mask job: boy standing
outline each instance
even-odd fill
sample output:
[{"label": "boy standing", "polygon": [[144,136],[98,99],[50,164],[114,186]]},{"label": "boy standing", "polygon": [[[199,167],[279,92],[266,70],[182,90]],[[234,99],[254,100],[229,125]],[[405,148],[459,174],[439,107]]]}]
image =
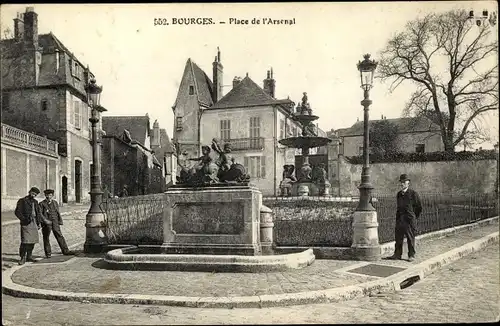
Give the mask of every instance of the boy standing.
[{"label": "boy standing", "polygon": [[57,242],[62,251],[63,255],[69,255],[73,254],[69,249],[66,242],[64,237],[61,232],[60,225],[63,225],[63,221],[59,211],[59,209],[57,201],[53,200],[54,190],[50,189],[44,190],[45,198],[40,204],[42,219],[42,225],[43,223],[42,231],[44,247],[45,254],[47,258],[51,257],[50,233],[53,232]]}]

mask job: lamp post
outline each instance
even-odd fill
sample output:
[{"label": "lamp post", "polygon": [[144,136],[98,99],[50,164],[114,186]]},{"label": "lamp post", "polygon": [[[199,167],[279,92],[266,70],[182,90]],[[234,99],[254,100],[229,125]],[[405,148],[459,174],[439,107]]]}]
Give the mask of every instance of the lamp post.
[{"label": "lamp post", "polygon": [[84,252],[89,253],[93,253],[102,252],[107,243],[106,230],[106,215],[102,208],[101,170],[100,153],[100,136],[98,132],[97,127],[101,113],[107,110],[100,105],[100,95],[102,91],[102,86],[97,86],[93,77],[85,88],[87,95],[88,104],[91,109],[91,118],[90,118],[92,133],[92,159],[93,161],[91,173],[91,188],[90,192],[91,200],[91,205],[86,217],[86,238],[84,246]]},{"label": "lamp post", "polygon": [[370,59],[370,54],[365,54],[363,61],[358,62],[357,67],[360,73],[361,81],[361,87],[363,90],[364,98],[361,102],[364,109],[364,123],[363,146],[363,165],[361,177],[361,183],[358,188],[360,192],[360,197],[358,206],[353,215],[353,240],[352,247],[355,258],[362,260],[378,260],[381,254],[378,238],[378,228],[377,215],[376,211],[370,202],[371,194],[373,187],[370,181],[369,152],[369,107],[372,102],[369,98],[369,92],[373,85],[374,73],[378,63]]}]

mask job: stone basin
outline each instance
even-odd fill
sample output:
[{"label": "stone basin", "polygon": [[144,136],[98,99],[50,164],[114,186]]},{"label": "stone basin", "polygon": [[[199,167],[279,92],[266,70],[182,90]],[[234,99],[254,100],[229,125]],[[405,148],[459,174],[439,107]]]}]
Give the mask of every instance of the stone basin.
[{"label": "stone basin", "polygon": [[176,271],[224,272],[245,272],[249,273],[270,272],[276,272],[303,268],[312,264],[315,259],[312,248],[298,253],[258,256],[232,255],[179,254],[165,254],[160,246],[132,246],[125,248],[117,249],[107,252],[104,259],[105,264],[104,268],[110,269],[127,270],[153,270]]},{"label": "stone basin", "polygon": [[314,136],[299,136],[297,137],[291,137],[280,140],[279,139],[279,143],[285,146],[292,148],[312,148],[324,146],[331,142],[332,140],[328,138],[324,137]]}]

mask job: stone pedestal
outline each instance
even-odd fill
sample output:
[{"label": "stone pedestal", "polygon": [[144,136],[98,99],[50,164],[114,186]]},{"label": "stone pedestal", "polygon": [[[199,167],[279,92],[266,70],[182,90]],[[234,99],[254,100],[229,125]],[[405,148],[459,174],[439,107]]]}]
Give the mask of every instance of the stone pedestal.
[{"label": "stone pedestal", "polygon": [[381,251],[378,238],[378,232],[377,211],[355,211],[353,214],[353,241],[352,246],[354,259],[372,261],[379,260],[381,257]]},{"label": "stone pedestal", "polygon": [[262,205],[262,193],[253,186],[238,186],[216,185],[206,187],[194,188],[175,186],[168,189],[165,194],[166,200],[164,214],[164,242],[162,246],[165,253],[188,254],[261,255],[260,232],[260,209]]},{"label": "stone pedestal", "polygon": [[263,255],[271,255],[274,253],[273,248],[273,229],[274,225],[273,220],[273,212],[269,207],[262,205],[260,212],[260,237],[262,252]]}]

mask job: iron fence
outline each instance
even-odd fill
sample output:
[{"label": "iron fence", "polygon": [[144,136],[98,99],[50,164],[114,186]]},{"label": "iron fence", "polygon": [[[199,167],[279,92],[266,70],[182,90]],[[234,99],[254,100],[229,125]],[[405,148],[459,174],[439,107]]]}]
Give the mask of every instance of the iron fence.
[{"label": "iron fence", "polygon": [[[358,204],[358,198],[337,198],[311,197],[272,197],[264,198],[263,203],[274,211],[274,238],[277,245],[282,246],[325,246],[348,247],[352,244],[352,215]],[[420,194],[423,210],[417,222],[417,233],[422,234],[471,223],[498,215],[498,199],[496,194],[438,194],[424,193]],[[379,226],[378,230],[380,243],[384,243],[394,241],[395,216],[396,212],[396,194],[375,193],[373,197],[373,205],[377,212]]]},{"label": "iron fence", "polygon": [[[483,194],[478,193],[472,194],[443,194],[421,193],[420,197],[422,205],[422,212],[416,223],[417,230],[417,234],[423,234],[457,226],[471,223],[498,215],[498,199],[497,195],[493,193]],[[374,199],[373,205],[377,211],[377,215],[379,226],[379,239],[380,243],[390,242],[395,240],[394,235],[396,208],[396,194],[373,194]]]},{"label": "iron fence", "polygon": [[107,214],[107,220],[108,224],[107,233],[110,244],[163,244],[163,218],[164,198],[164,194],[151,194],[153,195],[136,196],[108,199],[103,202],[103,207]]}]

